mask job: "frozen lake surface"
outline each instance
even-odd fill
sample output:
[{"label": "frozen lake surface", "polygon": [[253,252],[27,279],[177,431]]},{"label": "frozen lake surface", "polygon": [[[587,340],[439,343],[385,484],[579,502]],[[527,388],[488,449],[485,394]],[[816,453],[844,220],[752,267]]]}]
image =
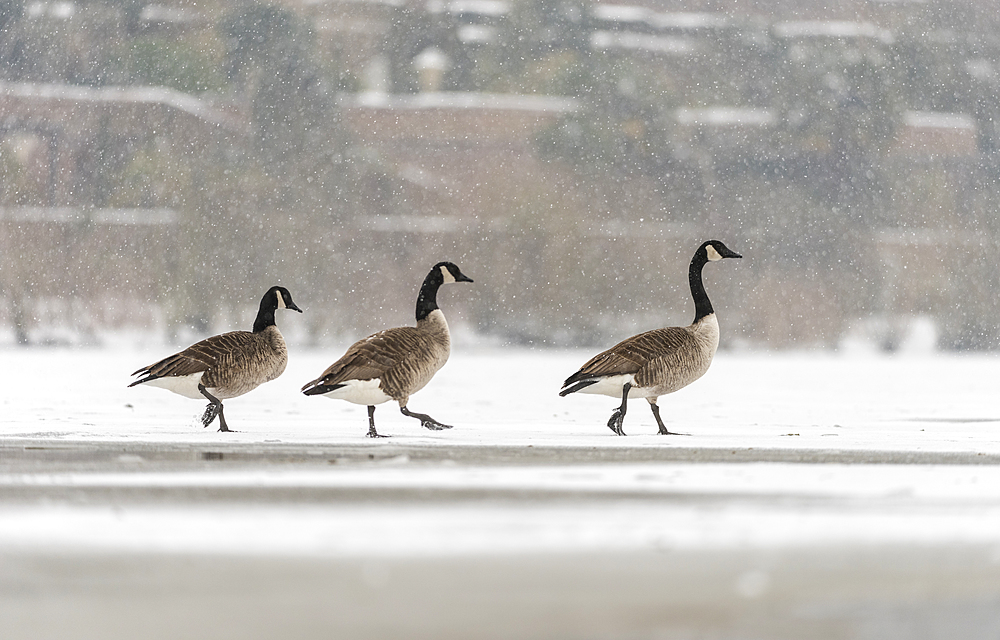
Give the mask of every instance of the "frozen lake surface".
[{"label": "frozen lake surface", "polygon": [[[198,421],[205,404],[153,388],[127,388],[130,372],[172,352],[159,349],[4,350],[0,467],[0,618],[19,637],[134,637],[137,625],[157,621],[144,637],[176,637],[201,628],[203,637],[289,637],[340,633],[342,637],[789,638],[996,638],[1000,633],[1000,358],[989,355],[872,355],[720,353],[705,378],[660,402],[665,423],[682,436],[660,436],[645,401],[631,401],[623,439],[604,426],[617,401],[599,396],[558,397],[559,384],[594,352],[458,348],[448,364],[409,406],[456,428],[431,433],[387,403],[376,410],[377,426],[389,439],[369,440],[364,407],[298,393],[343,351],[293,349],[283,377],[225,405],[232,434],[203,429]],[[182,606],[187,617],[168,614]]]},{"label": "frozen lake surface", "polygon": [[579,394],[559,399],[560,382],[589,358],[593,351],[480,350],[456,353],[431,383],[409,401],[411,410],[426,412],[457,428],[441,432],[424,431],[390,404],[380,405],[375,416],[380,430],[395,437],[387,442],[366,441],[367,419],[364,407],[300,394],[298,389],[341,355],[342,349],[293,353],[284,376],[226,404],[226,413],[238,434],[216,434],[203,429],[198,421],[204,405],[155,388],[127,388],[132,370],[172,352],[165,347],[146,351],[90,350],[5,350],[3,437],[60,441],[103,441],[205,444],[209,443],[358,445],[374,448],[394,446],[505,446],[590,447],[664,450],[679,447],[1000,454],[1000,410],[996,398],[1000,359],[992,355],[878,356],[838,356],[819,352],[788,355],[734,355],[722,352],[704,379],[659,401],[666,424],[689,435],[681,438],[659,437],[648,405],[633,400],[624,426],[630,438],[616,438],[605,425],[617,401],[611,398]]}]

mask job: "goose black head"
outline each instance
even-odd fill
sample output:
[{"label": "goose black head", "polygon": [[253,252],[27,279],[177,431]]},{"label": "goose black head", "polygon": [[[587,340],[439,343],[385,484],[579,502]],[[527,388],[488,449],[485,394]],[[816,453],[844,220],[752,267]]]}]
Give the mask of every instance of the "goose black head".
[{"label": "goose black head", "polygon": [[704,287],[702,279],[702,268],[710,261],[717,261],[727,258],[742,258],[742,256],[732,251],[723,242],[716,240],[711,240],[702,244],[694,254],[689,267],[689,283],[696,310],[695,322],[714,313],[713,308]]},{"label": "goose black head", "polygon": [[462,273],[458,266],[450,262],[438,262],[430,271],[426,277],[419,293],[416,308],[416,318],[418,322],[427,317],[430,313],[438,308],[436,298],[439,287],[444,284],[459,282],[473,282],[473,280]]},{"label": "goose black head", "polygon": [[440,262],[433,267],[432,272],[436,270],[440,272],[443,284],[458,282],[466,282],[470,283],[474,282],[473,280],[462,273],[456,264],[449,262]]},{"label": "goose black head", "polygon": [[717,261],[726,258],[742,258],[742,256],[731,250],[723,243],[717,240],[711,240],[704,243],[701,247],[699,251],[703,251],[705,255],[705,259],[709,261]]},{"label": "goose black head", "polygon": [[254,332],[259,332],[274,324],[274,312],[278,309],[288,309],[300,312],[303,311],[295,305],[288,290],[280,286],[273,286],[265,294],[261,300],[260,306],[257,317],[254,324]]},{"label": "goose black head", "polygon": [[268,306],[274,309],[289,309],[302,313],[301,309],[297,307],[293,301],[289,291],[285,288],[281,286],[273,286],[264,297],[261,303],[261,307]]}]

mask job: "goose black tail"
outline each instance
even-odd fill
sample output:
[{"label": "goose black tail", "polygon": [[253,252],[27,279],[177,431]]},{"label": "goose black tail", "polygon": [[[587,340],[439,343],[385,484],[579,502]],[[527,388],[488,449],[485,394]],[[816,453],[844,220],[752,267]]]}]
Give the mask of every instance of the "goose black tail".
[{"label": "goose black tail", "polygon": [[144,370],[140,370],[131,375],[136,375],[140,373],[145,374],[145,377],[139,379],[132,382],[128,387],[132,387],[152,380],[157,379],[157,376],[150,375]]},{"label": "goose black tail", "polygon": [[318,384],[314,386],[306,385],[301,392],[308,396],[325,394],[345,386],[344,384],[336,384],[330,385]]},{"label": "goose black tail", "polygon": [[567,395],[578,391],[594,384],[598,381],[596,380],[585,380],[577,383],[572,386],[562,390],[558,393],[561,397],[565,397]]}]

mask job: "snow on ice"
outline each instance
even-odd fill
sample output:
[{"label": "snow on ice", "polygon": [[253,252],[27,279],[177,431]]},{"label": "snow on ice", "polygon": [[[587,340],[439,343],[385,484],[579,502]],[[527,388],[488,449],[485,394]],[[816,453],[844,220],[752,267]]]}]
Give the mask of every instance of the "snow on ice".
[{"label": "snow on ice", "polygon": [[[984,463],[1000,454],[1000,412],[994,402],[1000,359],[983,355],[873,355],[720,353],[708,374],[694,385],[660,400],[665,421],[684,436],[660,437],[645,402],[633,402],[625,423],[626,438],[615,436],[605,425],[616,401],[596,396],[558,398],[559,382],[588,358],[589,350],[539,351],[520,349],[459,349],[428,387],[410,399],[410,407],[456,426],[453,430],[430,433],[388,403],[375,414],[388,441],[368,441],[365,407],[301,395],[298,389],[338,355],[337,350],[293,350],[283,377],[225,405],[233,434],[200,428],[202,404],[157,389],[127,388],[128,373],[166,350],[8,350],[1,440],[5,446],[121,446],[123,453],[110,467],[29,472],[17,467],[0,474],[3,490],[187,490],[253,492],[452,492],[454,499],[427,505],[304,500],[287,503],[223,500],[223,506],[180,502],[116,505],[8,504],[3,507],[0,544],[163,552],[335,555],[405,555],[682,548],[811,546],[825,544],[1000,544],[1000,469]],[[338,461],[334,452],[306,465],[265,464],[169,469],[148,465],[129,445],[272,449],[290,446],[373,454],[374,462]],[[546,450],[541,462],[512,464],[487,453],[498,450]],[[580,453],[617,452],[613,463]],[[463,448],[484,453],[481,461],[457,455]],[[713,462],[693,464],[704,451],[717,452]],[[560,498],[554,507],[534,502],[539,496]],[[230,543],[221,551],[215,541],[225,532]],[[742,462],[718,462],[729,451]]]}]

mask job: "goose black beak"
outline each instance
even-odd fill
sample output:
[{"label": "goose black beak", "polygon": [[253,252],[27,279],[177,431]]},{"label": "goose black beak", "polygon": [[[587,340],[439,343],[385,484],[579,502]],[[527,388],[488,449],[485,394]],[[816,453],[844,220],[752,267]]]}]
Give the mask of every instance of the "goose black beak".
[{"label": "goose black beak", "polygon": [[289,303],[286,308],[292,310],[297,311],[300,313],[304,312],[303,311],[293,303]]},{"label": "goose black beak", "polygon": [[463,282],[474,283],[473,279],[470,278],[460,273],[456,278],[456,282]]}]

